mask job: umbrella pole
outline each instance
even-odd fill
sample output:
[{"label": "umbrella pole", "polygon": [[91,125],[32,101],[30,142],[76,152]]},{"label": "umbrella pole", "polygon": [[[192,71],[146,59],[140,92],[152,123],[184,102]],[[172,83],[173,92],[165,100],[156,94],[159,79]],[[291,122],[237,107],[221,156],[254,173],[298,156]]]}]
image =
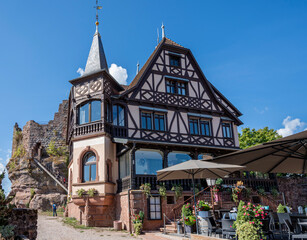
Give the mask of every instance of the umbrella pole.
[{"label": "umbrella pole", "polygon": [[198,227],[198,217],[196,205],[195,189],[194,178],[194,172],[192,175],[193,192],[194,202],[194,206],[196,218],[196,228],[197,234],[199,234]]}]

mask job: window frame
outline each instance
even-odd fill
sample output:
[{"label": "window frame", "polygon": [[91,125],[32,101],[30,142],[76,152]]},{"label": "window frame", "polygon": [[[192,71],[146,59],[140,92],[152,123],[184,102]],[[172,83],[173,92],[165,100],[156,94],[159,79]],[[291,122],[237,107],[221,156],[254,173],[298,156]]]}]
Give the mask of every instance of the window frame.
[{"label": "window frame", "polygon": [[[165,79],[166,89],[166,93],[171,94],[173,94],[181,96],[188,96],[188,82],[187,82],[180,80],[176,80],[168,78]],[[174,92],[167,91],[174,86]],[[184,89],[185,94],[182,94],[182,92]],[[180,86],[180,84],[182,84],[185,86]],[[172,83],[174,84],[169,84]],[[180,88],[180,92],[179,90]]]},{"label": "window frame", "polygon": [[[122,127],[126,127],[126,110],[124,106],[120,104],[114,103],[116,104],[112,104],[112,116],[111,121],[113,125],[113,126]],[[119,125],[119,107],[122,108],[124,120],[123,118],[123,125]],[[114,107],[116,107],[116,115],[117,113],[116,118],[117,124],[114,123]]]},{"label": "window frame", "polygon": [[[232,139],[233,137],[233,130],[232,123],[230,122],[222,122],[222,133],[224,138],[228,139]],[[229,126],[229,130],[230,136],[225,136],[225,133],[227,133],[227,131],[224,131],[224,129],[227,124]]]},{"label": "window frame", "polygon": [[[142,130],[149,130],[154,131],[163,132],[167,131],[167,114],[162,112],[156,111],[147,111],[141,110],[140,113],[140,125]],[[164,130],[158,129],[156,127],[156,116],[163,116]],[[143,114],[146,114],[150,116],[151,122],[151,126],[150,130],[147,126],[147,118],[146,121],[146,128],[144,128],[143,123]],[[159,125],[160,127],[160,122],[161,118],[159,120]]]},{"label": "window frame", "polygon": [[[181,68],[181,59],[182,57],[178,55],[173,54],[169,54],[169,65],[173,67],[180,68]],[[175,61],[178,60],[178,65],[176,65],[172,64],[172,61]]]},{"label": "window frame", "polygon": [[[154,195],[154,194],[148,198],[147,203],[148,216],[148,220],[162,220],[162,201],[161,196],[157,195]],[[157,205],[155,201],[155,204],[151,204],[150,199],[152,198],[159,198],[160,200],[160,211],[157,211],[155,206],[155,211],[151,211],[151,205],[153,205],[157,206],[158,204]],[[152,212],[156,212],[154,213],[160,212],[160,218],[151,218],[151,214]]]},{"label": "window frame", "polygon": [[[97,181],[97,158],[96,154],[92,151],[87,151],[82,158],[82,183],[86,183],[95,182]],[[89,154],[91,154],[95,157],[95,161],[91,162],[90,161],[87,165],[85,162],[86,159]],[[85,173],[85,166],[89,166],[89,181],[85,181],[85,177],[84,179]],[[95,165],[95,178],[94,180],[90,180],[92,179],[92,165]]]},{"label": "window frame", "polygon": [[[208,137],[212,137],[213,135],[212,123],[211,119],[200,118],[194,117],[189,117],[188,122],[189,120],[189,125],[190,135],[201,136]],[[203,134],[202,130],[202,126],[201,125],[205,123],[208,123],[209,127],[209,135]],[[198,133],[192,133],[191,128],[191,121],[197,121],[197,129]]]},{"label": "window frame", "polygon": [[[77,106],[77,121],[78,125],[90,124],[91,123],[101,121],[102,117],[102,111],[101,104],[102,104],[101,100],[97,99],[92,99],[92,100],[81,103]],[[92,119],[92,102],[95,102],[96,101],[100,102],[100,119],[93,121],[92,121],[91,117]],[[80,108],[85,105],[88,104],[89,104],[88,111],[88,122],[82,123],[80,123]]]}]

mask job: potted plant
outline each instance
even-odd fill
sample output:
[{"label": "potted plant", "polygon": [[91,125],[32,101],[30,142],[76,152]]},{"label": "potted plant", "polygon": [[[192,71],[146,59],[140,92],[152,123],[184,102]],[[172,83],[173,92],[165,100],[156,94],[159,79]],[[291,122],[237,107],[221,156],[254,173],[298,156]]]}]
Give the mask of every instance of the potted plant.
[{"label": "potted plant", "polygon": [[194,215],[193,214],[193,209],[190,203],[186,203],[188,204],[183,205],[182,210],[182,221],[184,222],[185,226],[185,232],[187,233],[191,233],[193,232],[192,228],[195,223],[196,223],[196,219]]},{"label": "potted plant", "polygon": [[143,189],[143,192],[146,196],[147,198],[151,196],[152,196],[151,193],[151,184],[149,183],[145,183],[141,185],[140,188],[142,191]]},{"label": "potted plant", "polygon": [[198,214],[198,216],[203,217],[201,218],[206,218],[210,216],[210,212],[209,211],[211,208],[211,206],[207,203],[202,200],[198,200],[197,204],[196,205],[197,210]]},{"label": "potted plant", "polygon": [[145,212],[141,211],[137,214],[134,214],[133,217],[133,221],[134,231],[136,235],[140,235],[142,232],[143,227],[144,213]]},{"label": "potted plant", "polygon": [[175,197],[177,201],[182,195],[183,189],[181,185],[180,184],[178,185],[173,185],[171,190],[174,191],[175,191]]},{"label": "potted plant", "polygon": [[166,190],[165,183],[162,184],[157,186],[160,196],[164,199],[166,198]]}]

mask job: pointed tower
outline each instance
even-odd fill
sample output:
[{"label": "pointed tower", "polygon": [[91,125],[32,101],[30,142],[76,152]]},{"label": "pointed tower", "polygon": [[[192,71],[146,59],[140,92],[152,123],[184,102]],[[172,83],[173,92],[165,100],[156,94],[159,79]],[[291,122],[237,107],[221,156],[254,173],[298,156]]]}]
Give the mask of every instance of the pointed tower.
[{"label": "pointed tower", "polygon": [[100,22],[96,21],[96,31],[94,35],[91,47],[87,61],[84,74],[86,75],[91,74],[104,69],[108,72],[108,67],[102,43],[100,34],[99,33],[99,23]]}]

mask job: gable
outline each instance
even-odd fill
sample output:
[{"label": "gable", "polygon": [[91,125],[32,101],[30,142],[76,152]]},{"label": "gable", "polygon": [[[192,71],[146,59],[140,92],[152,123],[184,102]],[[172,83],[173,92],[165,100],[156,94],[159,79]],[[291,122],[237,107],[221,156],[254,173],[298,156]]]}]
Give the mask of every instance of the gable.
[{"label": "gable", "polygon": [[[239,124],[242,122],[237,118],[242,114],[221,94],[219,93],[205,77],[190,50],[182,47],[177,44],[168,44],[173,41],[165,38],[160,43],[136,77],[128,88],[123,94],[130,100],[134,100],[157,104],[193,109],[206,112],[215,112],[221,115],[225,115],[233,119]],[[167,93],[166,85],[166,81],[183,82],[187,87],[187,95],[182,95]],[[180,67],[170,65],[170,59],[175,57],[180,59]]]}]

